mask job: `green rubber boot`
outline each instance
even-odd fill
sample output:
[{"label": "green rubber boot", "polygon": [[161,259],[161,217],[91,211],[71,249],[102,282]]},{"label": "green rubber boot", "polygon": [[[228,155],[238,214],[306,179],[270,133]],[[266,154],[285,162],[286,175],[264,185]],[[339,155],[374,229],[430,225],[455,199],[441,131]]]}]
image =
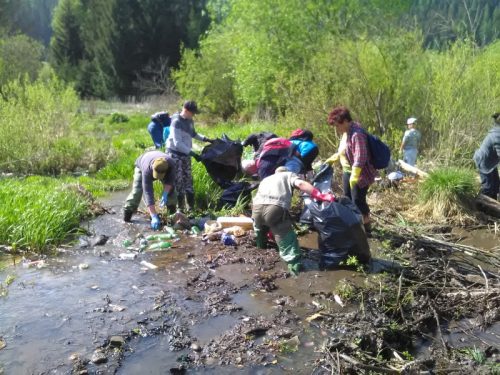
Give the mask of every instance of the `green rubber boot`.
[{"label": "green rubber boot", "polygon": [[291,264],[300,264],[299,259],[300,261],[301,255],[301,249],[298,243],[297,237],[294,231],[290,231],[283,237],[277,242],[279,250],[280,256],[286,263]]},{"label": "green rubber boot", "polygon": [[259,229],[258,229],[254,227],[254,231],[256,236],[256,245],[258,248],[265,249],[267,248],[267,232],[263,230]]}]

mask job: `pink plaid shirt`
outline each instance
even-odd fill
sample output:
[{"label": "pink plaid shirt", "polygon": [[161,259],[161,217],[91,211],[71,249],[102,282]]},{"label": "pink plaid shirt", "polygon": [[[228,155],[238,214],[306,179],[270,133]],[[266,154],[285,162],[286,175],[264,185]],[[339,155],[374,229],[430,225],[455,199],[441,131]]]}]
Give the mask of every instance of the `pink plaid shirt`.
[{"label": "pink plaid shirt", "polygon": [[370,164],[371,157],[369,149],[368,150],[367,135],[359,123],[352,122],[348,132],[347,141],[346,156],[352,167],[361,167],[362,171],[357,185],[361,188],[371,185],[378,174],[377,170]]}]

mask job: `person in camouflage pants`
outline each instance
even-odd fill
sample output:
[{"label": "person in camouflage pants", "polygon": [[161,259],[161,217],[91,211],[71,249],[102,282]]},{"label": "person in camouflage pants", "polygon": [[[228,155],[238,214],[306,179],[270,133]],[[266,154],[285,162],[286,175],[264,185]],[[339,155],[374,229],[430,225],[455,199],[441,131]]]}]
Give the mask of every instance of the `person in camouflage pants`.
[{"label": "person in camouflage pants", "polygon": [[200,134],[195,131],[193,117],[198,111],[196,102],[192,101],[186,101],[181,112],[173,114],[170,129],[170,133],[166,143],[166,153],[177,162],[176,177],[177,207],[183,210],[186,198],[190,210],[194,209],[194,203],[195,199],[191,166],[191,157],[198,161],[201,160],[200,155],[192,151],[192,139],[194,138],[200,141],[213,143],[212,140]]}]

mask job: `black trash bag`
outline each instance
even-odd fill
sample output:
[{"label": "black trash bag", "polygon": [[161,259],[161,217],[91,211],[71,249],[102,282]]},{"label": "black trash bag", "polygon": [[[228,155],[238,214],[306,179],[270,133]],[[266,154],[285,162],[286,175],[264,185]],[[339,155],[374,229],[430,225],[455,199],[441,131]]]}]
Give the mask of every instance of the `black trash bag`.
[{"label": "black trash bag", "polygon": [[328,268],[338,266],[342,261],[346,260],[348,256],[356,256],[361,263],[368,263],[371,258],[369,246],[362,222],[362,215],[353,202],[349,198],[343,197],[338,201],[334,202],[324,202],[318,203],[309,198],[305,198],[305,203],[309,210],[313,223],[314,228],[318,231],[318,247],[322,254],[321,267]]},{"label": "black trash bag", "polygon": [[259,183],[254,183],[252,184],[243,180],[242,182],[233,182],[229,187],[224,190],[222,195],[219,201],[219,209],[223,207],[233,207],[237,205],[238,200],[247,199],[250,203],[251,192],[258,187]]},{"label": "black trash bag", "polygon": [[243,147],[239,142],[230,140],[225,134],[219,139],[217,139],[212,143],[203,148],[201,155],[201,160],[210,176],[221,188],[225,189],[231,187],[231,182],[241,171],[241,158],[243,151]]},{"label": "black trash bag", "polygon": [[[331,182],[333,177],[334,171],[332,167],[327,164],[323,164],[311,182],[317,189],[323,193],[331,192]],[[311,214],[307,206],[305,206],[301,214],[299,221],[300,223],[308,225],[312,227],[313,225],[313,219]]]}]

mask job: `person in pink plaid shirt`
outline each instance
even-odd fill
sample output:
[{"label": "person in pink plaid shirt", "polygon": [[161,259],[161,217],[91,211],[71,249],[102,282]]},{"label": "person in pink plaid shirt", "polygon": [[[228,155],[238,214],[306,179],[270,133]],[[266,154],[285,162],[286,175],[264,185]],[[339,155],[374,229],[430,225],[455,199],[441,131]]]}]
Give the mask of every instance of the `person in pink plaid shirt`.
[{"label": "person in pink plaid shirt", "polygon": [[347,146],[345,152],[347,159],[351,166],[351,171],[343,173],[343,180],[344,194],[354,202],[363,216],[363,222],[367,231],[371,230],[370,223],[370,210],[366,200],[367,191],[377,175],[377,171],[371,163],[371,157],[367,141],[367,134],[359,123],[353,121],[349,110],[346,107],[340,106],[335,108],[329,113],[328,120],[328,124],[336,128],[339,134],[347,133]]}]

